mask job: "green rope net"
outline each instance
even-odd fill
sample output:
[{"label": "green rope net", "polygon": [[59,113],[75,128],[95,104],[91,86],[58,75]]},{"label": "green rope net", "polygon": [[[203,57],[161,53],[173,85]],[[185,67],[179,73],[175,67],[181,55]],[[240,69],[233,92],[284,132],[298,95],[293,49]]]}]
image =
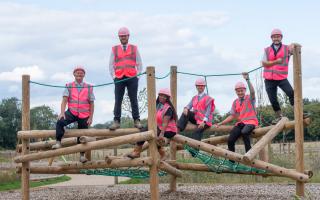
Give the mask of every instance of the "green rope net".
[{"label": "green rope net", "polygon": [[[88,175],[94,175],[113,176],[127,177],[132,178],[145,179],[150,177],[149,171],[138,168],[134,169],[130,168],[126,169],[114,168],[116,169],[109,168],[105,168],[107,169],[88,169],[80,170],[80,173]],[[158,175],[160,176],[164,176],[168,174],[167,173],[162,171],[159,171]]]},{"label": "green rope net", "polygon": [[257,174],[263,174],[267,173],[267,171],[251,167],[241,164],[237,162],[232,162],[226,159],[223,159],[212,156],[214,155],[209,155],[191,147],[187,145],[184,145],[184,147],[193,157],[197,158],[207,165],[211,172],[221,173],[225,171],[237,172],[242,173],[247,172],[251,172]]}]

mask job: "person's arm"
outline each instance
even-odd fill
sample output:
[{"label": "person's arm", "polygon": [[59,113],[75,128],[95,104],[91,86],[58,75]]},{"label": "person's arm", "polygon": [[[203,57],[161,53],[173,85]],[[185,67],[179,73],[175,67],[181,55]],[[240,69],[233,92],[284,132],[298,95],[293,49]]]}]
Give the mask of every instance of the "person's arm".
[{"label": "person's arm", "polygon": [[218,126],[223,125],[224,125],[231,122],[231,121],[235,119],[235,116],[233,115],[229,115],[226,119],[219,123],[218,122]]},{"label": "person's arm", "polygon": [[247,72],[243,72],[242,74],[244,79],[245,79],[248,85],[250,93],[251,100],[254,100],[255,98],[255,91],[253,86],[250,81],[249,74]]},{"label": "person's arm", "polygon": [[87,121],[88,126],[90,126],[92,124],[94,112],[94,101],[90,101],[90,113],[89,117]]},{"label": "person's arm", "polygon": [[266,53],[265,51],[261,62],[261,63],[263,67],[271,67],[277,64],[281,64],[283,60],[281,59],[283,58],[278,58],[278,59],[273,61],[269,61],[268,62]]},{"label": "person's arm", "polygon": [[65,119],[65,113],[66,107],[68,100],[68,96],[63,96],[63,97],[60,108],[60,113],[58,117],[59,121],[61,119]]},{"label": "person's arm", "polygon": [[143,69],[142,60],[139,52],[137,48],[136,53],[136,65],[138,73],[142,73]]},{"label": "person's arm", "polygon": [[109,61],[109,72],[112,78],[114,79],[115,78],[114,63],[114,54],[112,49],[111,52],[111,53]]},{"label": "person's arm", "polygon": [[192,108],[192,101],[194,99],[190,99],[192,100],[187,104],[187,106],[185,106],[183,111],[184,115],[187,115],[189,110]]}]

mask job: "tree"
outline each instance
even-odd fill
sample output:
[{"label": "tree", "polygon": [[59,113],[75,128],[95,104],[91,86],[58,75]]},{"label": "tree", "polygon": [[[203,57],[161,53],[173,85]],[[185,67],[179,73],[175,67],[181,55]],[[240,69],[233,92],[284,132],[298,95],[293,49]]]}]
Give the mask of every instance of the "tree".
[{"label": "tree", "polygon": [[[139,113],[140,115],[146,111],[148,107],[147,96],[147,92],[146,88],[143,88],[142,90],[138,92],[138,101]],[[126,90],[122,104],[122,110],[128,113],[126,114],[128,115],[132,115],[132,112],[131,105],[127,90]]]},{"label": "tree", "polygon": [[54,113],[53,108],[52,110],[49,106],[43,105],[41,106],[35,107],[30,110],[30,121],[31,129],[34,130],[47,130],[54,129],[57,119],[57,114]]},{"label": "tree", "polygon": [[11,148],[11,149],[15,148],[17,136],[16,135],[19,130],[21,130],[21,104],[19,100],[15,97],[4,99],[1,101],[0,108],[0,119],[1,117],[0,124],[0,146],[4,148]]}]

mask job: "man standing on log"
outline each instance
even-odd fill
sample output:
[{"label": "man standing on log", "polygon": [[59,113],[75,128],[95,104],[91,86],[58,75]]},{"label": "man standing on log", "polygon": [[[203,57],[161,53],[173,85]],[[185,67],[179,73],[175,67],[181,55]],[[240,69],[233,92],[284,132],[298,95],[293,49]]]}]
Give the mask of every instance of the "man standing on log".
[{"label": "man standing on log", "polygon": [[226,119],[219,123],[214,125],[217,127],[228,123],[236,119],[237,121],[235,125],[231,131],[228,140],[228,150],[235,152],[235,143],[240,136],[242,136],[244,143],[246,152],[251,149],[250,139],[250,135],[255,128],[258,124],[258,120],[256,115],[255,104],[255,92],[253,87],[250,81],[248,73],[244,72],[243,77],[246,81],[249,87],[250,95],[246,95],[246,85],[242,82],[238,82],[235,86],[235,91],[238,97],[238,98],[234,100],[231,110],[230,114]]},{"label": "man standing on log", "polygon": [[[85,83],[83,80],[86,72],[83,67],[79,66],[74,68],[73,74],[75,78],[75,81],[66,84],[66,89],[64,90],[63,97],[61,104],[61,110],[56,126],[56,144],[51,147],[55,149],[61,148],[61,140],[65,132],[64,127],[72,123],[77,122],[78,124],[78,129],[87,129],[92,123],[94,111],[94,103],[95,97],[93,91],[93,87],[89,84]],[[82,151],[80,154],[80,162],[85,163],[87,159]],[[80,142],[78,136],[77,141],[79,145]],[[66,112],[66,105],[68,105],[68,109]]]},{"label": "man standing on log", "polygon": [[108,129],[113,130],[120,128],[121,113],[121,109],[123,98],[125,92],[125,88],[127,88],[128,94],[130,100],[132,111],[132,116],[134,120],[134,126],[139,129],[143,127],[140,122],[140,117],[138,103],[137,95],[138,89],[138,79],[137,75],[142,72],[142,63],[140,55],[137,46],[128,43],[130,33],[127,27],[123,27],[119,29],[118,34],[121,44],[112,47],[112,49],[109,64],[109,69],[111,77],[115,80],[115,96],[114,115],[114,119],[113,124]]}]

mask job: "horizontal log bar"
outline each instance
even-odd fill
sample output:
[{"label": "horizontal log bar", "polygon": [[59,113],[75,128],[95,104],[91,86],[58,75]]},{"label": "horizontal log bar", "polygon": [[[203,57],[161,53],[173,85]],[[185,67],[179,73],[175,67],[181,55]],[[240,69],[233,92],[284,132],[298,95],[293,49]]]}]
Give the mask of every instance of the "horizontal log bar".
[{"label": "horizontal log bar", "polygon": [[[219,136],[213,137],[206,139],[202,140],[203,142],[214,145],[226,143],[228,139],[229,135],[222,135],[224,136]],[[251,135],[251,137],[256,138],[258,138],[264,135],[275,126],[272,126],[274,125],[270,126],[259,128],[254,129]],[[287,130],[294,129],[294,121],[290,121],[285,124],[284,130]],[[306,118],[305,120],[304,118],[304,125],[307,126],[311,123],[311,119],[310,118]],[[210,131],[214,132],[219,130],[211,126]],[[231,129],[234,126],[230,126],[230,131]]]},{"label": "horizontal log bar", "polygon": [[[117,129],[112,131],[108,129],[68,129],[65,131],[64,138],[71,137],[75,137],[88,136],[92,137],[105,136],[122,136],[126,135],[140,132],[140,130],[136,128],[127,128],[125,129]],[[24,139],[39,138],[47,138],[52,137],[50,138],[55,138],[56,134],[56,130],[32,130],[28,131],[19,131],[18,134],[18,138]]]},{"label": "horizontal log bar", "polygon": [[168,163],[164,161],[160,161],[159,165],[159,169],[160,169],[177,177],[182,177],[182,172],[169,164]]},{"label": "horizontal log bar", "polygon": [[86,151],[106,148],[112,146],[116,146],[129,143],[147,140],[153,139],[154,136],[152,131],[145,131],[147,132],[136,133],[131,135],[121,136],[113,138],[96,141],[85,143],[87,144],[79,144],[74,146],[41,152],[34,153],[15,157],[14,161],[17,163],[29,161],[37,160],[64,155],[80,152],[84,152]]},{"label": "horizontal log bar", "polygon": [[[34,142],[29,144],[30,151],[39,150],[45,150],[52,149],[52,147],[55,143],[56,145],[56,140],[48,140],[46,141]],[[63,147],[65,147],[75,145],[77,144],[77,138],[75,137],[71,137],[73,138],[66,138],[61,141]],[[22,145],[20,143],[17,148],[19,153],[20,152],[21,152]]]},{"label": "horizontal log bar", "polygon": [[79,139],[80,143],[84,144],[89,142],[96,141],[96,137],[81,136]]},{"label": "horizontal log bar", "polygon": [[246,152],[243,158],[245,161],[249,162],[253,160],[266,145],[271,142],[273,138],[277,136],[284,128],[285,124],[288,120],[289,119],[285,117],[281,117],[283,118],[274,126],[260,139],[258,141],[248,152]]},{"label": "horizontal log bar", "polygon": [[257,168],[269,171],[278,175],[282,175],[302,182],[306,182],[309,181],[309,177],[307,175],[281,167],[265,162],[256,159],[251,162],[245,162],[243,159],[243,155],[233,152],[224,149],[216,146],[212,145],[199,141],[180,135],[173,136],[173,140],[177,142],[182,144],[186,144],[194,148],[196,148],[217,156],[220,157],[226,158],[232,160]]}]

